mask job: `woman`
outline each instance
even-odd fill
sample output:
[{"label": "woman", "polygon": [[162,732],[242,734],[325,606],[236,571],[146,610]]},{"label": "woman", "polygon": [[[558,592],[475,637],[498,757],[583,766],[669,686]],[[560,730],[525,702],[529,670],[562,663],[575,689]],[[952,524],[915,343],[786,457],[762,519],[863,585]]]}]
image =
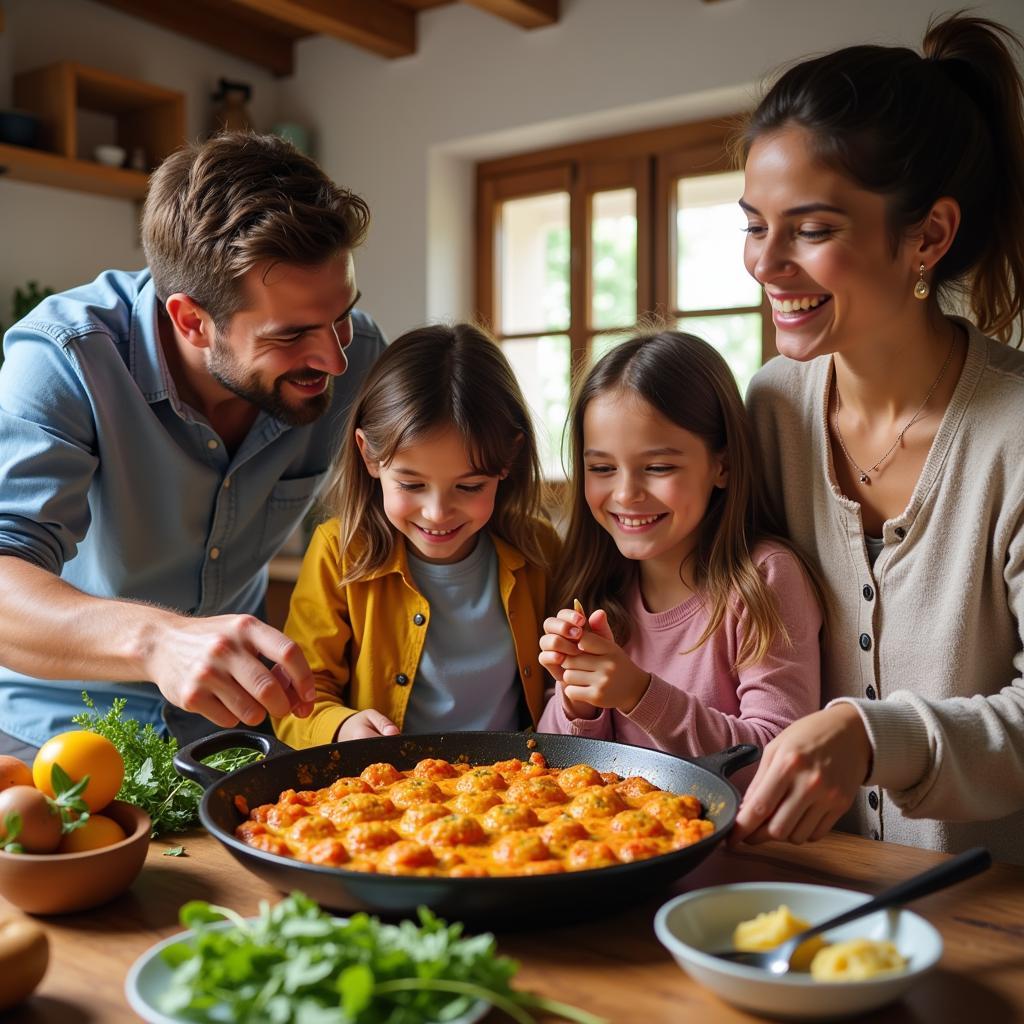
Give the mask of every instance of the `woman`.
[{"label": "woman", "polygon": [[[816,840],[837,823],[874,838],[952,851],[983,842],[1001,859],[1024,862],[1024,441],[1024,354],[1003,343],[1021,324],[1024,295],[1024,136],[1021,78],[1012,59],[1021,43],[1004,28],[982,19],[954,16],[930,26],[921,57],[909,49],[858,46],[802,63],[785,72],[757,108],[746,130],[744,207],[749,219],[745,263],[772,301],[780,353],[755,378],[748,397],[771,491],[792,539],[813,557],[826,583],[829,620],[823,666],[824,709],[788,727],[768,746],[738,816],[735,840]],[[941,299],[966,299],[974,322],[943,314]]]}]

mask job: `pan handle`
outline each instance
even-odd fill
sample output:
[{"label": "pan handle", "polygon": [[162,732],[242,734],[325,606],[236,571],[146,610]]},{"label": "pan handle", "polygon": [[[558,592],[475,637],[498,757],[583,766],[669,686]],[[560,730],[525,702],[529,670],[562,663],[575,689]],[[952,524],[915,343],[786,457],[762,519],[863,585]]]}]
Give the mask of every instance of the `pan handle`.
[{"label": "pan handle", "polygon": [[238,747],[256,749],[266,757],[291,752],[292,748],[264,733],[241,729],[230,729],[215,732],[189,743],[174,755],[173,764],[178,773],[208,788],[228,773],[202,763],[202,759],[225,750]]},{"label": "pan handle", "polygon": [[718,752],[693,759],[697,764],[723,778],[727,778],[736,771],[751,764],[755,763],[760,759],[762,751],[760,747],[752,744],[739,744]]}]

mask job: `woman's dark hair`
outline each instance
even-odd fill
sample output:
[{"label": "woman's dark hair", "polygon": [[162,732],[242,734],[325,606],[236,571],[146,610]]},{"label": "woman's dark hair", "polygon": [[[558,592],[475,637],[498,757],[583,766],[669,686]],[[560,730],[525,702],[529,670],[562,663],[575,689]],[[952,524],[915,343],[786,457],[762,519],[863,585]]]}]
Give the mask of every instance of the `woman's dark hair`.
[{"label": "woman's dark hair", "polygon": [[934,269],[934,290],[960,292],[968,301],[979,328],[1006,341],[1024,315],[1024,85],[1013,59],[1023,44],[1009,29],[989,20],[967,16],[960,12],[929,24],[923,43],[923,57],[908,48],[861,45],[846,48],[790,67],[768,91],[744,127],[740,143],[744,159],[755,140],[794,124],[810,132],[817,157],[867,190],[885,195],[894,247],[905,232],[922,223],[936,200],[949,195],[959,203],[962,219],[953,243]]},{"label": "woman's dark hair", "polygon": [[463,436],[474,469],[484,475],[508,474],[499,484],[489,530],[521,552],[533,565],[546,566],[542,537],[546,521],[542,508],[543,487],[536,443],[529,410],[508,360],[492,337],[475,325],[461,323],[453,325],[431,325],[412,330],[389,344],[370,369],[348,415],[345,431],[320,502],[327,514],[339,518],[340,548],[345,553],[347,568],[338,586],[363,578],[380,568],[391,556],[398,534],[384,513],[380,481],[370,475],[356,445],[355,429],[364,431],[369,459],[387,465],[399,452],[438,431],[453,428]]}]

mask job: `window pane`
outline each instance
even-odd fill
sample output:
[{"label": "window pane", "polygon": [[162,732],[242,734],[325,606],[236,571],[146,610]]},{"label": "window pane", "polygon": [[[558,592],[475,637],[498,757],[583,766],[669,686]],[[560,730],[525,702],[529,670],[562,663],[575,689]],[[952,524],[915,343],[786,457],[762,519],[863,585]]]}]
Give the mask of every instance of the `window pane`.
[{"label": "window pane", "polygon": [[501,322],[500,331],[504,334],[539,333],[550,330],[566,330],[569,325],[569,197],[567,193],[554,193],[504,202],[501,208],[500,260],[501,288],[500,298]]},{"label": "window pane", "polygon": [[741,395],[745,395],[750,379],[762,363],[762,334],[761,315],[756,313],[744,314],[681,318],[678,322],[679,329],[697,336],[710,343],[724,356],[736,379]]},{"label": "window pane", "polygon": [[591,325],[598,328],[611,327],[636,323],[637,299],[636,258],[637,244],[636,189],[627,188],[596,193],[592,199]]},{"label": "window pane", "polygon": [[565,479],[562,458],[563,433],[567,419],[570,372],[570,344],[565,335],[503,341],[502,347],[516,375],[532,413],[544,478],[555,480]]},{"label": "window pane", "polygon": [[680,179],[677,185],[677,278],[676,296],[677,308],[682,311],[720,309],[759,305],[761,288],[747,273],[742,262],[745,216],[737,205],[743,186],[743,171]]}]

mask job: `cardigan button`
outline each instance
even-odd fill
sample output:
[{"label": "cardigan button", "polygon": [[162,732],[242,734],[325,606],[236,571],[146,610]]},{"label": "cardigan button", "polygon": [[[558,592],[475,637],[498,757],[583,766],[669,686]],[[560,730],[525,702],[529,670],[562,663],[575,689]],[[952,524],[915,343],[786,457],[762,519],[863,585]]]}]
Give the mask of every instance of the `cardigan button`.
[{"label": "cardigan button", "polygon": [[869,651],[872,646],[872,641],[870,636],[866,633],[862,633],[859,638],[859,644],[862,650]]},{"label": "cardigan button", "polygon": [[906,530],[902,527],[897,526],[894,530],[894,534],[898,540],[903,540],[906,535]]},{"label": "cardigan button", "polygon": [[396,685],[403,686],[408,685],[409,679],[407,675],[403,673],[398,673],[395,678]]},{"label": "cardigan button", "polygon": [[863,598],[867,601],[871,601],[874,596],[874,590],[872,586],[868,584],[865,584],[862,589]]},{"label": "cardigan button", "polygon": [[877,810],[879,805],[879,799],[876,792],[873,790],[869,792],[868,799],[869,805],[872,810]]},{"label": "cardigan button", "polygon": [[532,667],[528,664],[523,667],[523,674],[525,678],[530,678],[532,674]]},{"label": "cardigan button", "polygon": [[879,831],[876,829],[871,829],[871,836],[872,840],[878,841],[881,837]]},{"label": "cardigan button", "polygon": [[871,700],[875,700],[877,695],[874,687],[870,683],[866,688],[865,692],[868,699]]},{"label": "cardigan button", "polygon": [[421,613],[417,612],[413,617],[413,623],[418,626],[422,626],[426,621],[425,616]]}]

